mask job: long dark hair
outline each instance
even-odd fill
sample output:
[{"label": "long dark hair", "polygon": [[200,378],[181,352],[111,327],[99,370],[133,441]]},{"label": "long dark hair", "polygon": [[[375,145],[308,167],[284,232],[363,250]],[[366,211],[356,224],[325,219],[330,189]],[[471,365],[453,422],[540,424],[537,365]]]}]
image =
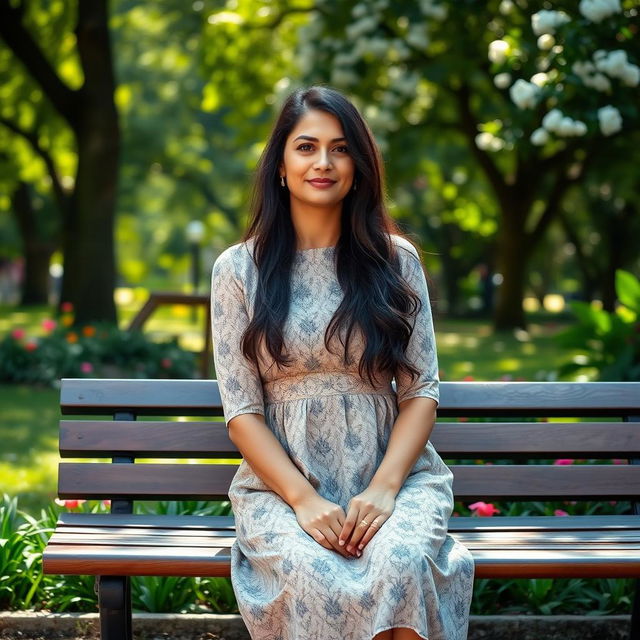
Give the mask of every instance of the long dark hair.
[{"label": "long dark hair", "polygon": [[295,230],[291,219],[289,191],[280,186],[279,170],[288,136],[306,111],[314,109],[333,114],[341,124],[355,168],[356,191],[350,190],[343,202],[341,217],[341,233],[335,252],[337,278],[345,295],[328,326],[325,335],[325,346],[331,351],[330,340],[337,331],[346,327],[343,362],[349,364],[348,350],[354,327],[359,326],[367,344],[359,364],[359,375],[364,378],[365,371],[372,385],[377,371],[394,373],[399,369],[413,377],[420,373],[406,358],[405,352],[411,333],[410,315],[420,309],[421,301],[400,275],[399,260],[391,234],[404,236],[385,207],[383,162],[369,127],[353,104],[337,90],[320,85],[296,90],[285,101],[257,167],[251,203],[251,219],[242,241],[254,240],[253,257],[259,272],[254,315],[243,336],[242,349],[245,356],[256,361],[260,338],[264,336],[265,346],[279,367],[290,365],[290,358],[283,354],[284,340],[282,328],[288,315],[290,290],[290,273],[296,250]]}]

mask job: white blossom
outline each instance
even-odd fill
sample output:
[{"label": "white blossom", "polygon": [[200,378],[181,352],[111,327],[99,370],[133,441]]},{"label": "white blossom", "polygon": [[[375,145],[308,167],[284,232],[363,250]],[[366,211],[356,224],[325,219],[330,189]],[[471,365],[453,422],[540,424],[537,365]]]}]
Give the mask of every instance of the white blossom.
[{"label": "white blossom", "polygon": [[608,136],[618,132],[622,127],[622,118],[620,113],[617,108],[611,105],[607,105],[607,106],[600,108],[597,113],[599,122],[600,129],[603,135]]},{"label": "white blossom", "polygon": [[555,44],[555,39],[552,34],[545,33],[538,37],[537,44],[538,48],[545,51],[551,49]]},{"label": "white blossom", "polygon": [[368,7],[364,4],[360,3],[355,5],[352,9],[351,13],[354,18],[361,18],[365,16],[368,11]]},{"label": "white blossom", "polygon": [[539,87],[522,79],[518,79],[510,89],[510,95],[513,102],[521,109],[533,108],[536,104],[539,91]]},{"label": "white blossom", "polygon": [[488,151],[498,151],[504,147],[504,141],[490,132],[482,132],[476,135],[475,140],[476,146],[480,149]]},{"label": "white blossom", "polygon": [[508,53],[510,49],[510,45],[506,41],[502,40],[494,40],[489,44],[488,55],[490,61],[496,63],[502,63],[506,61]]},{"label": "white blossom", "polygon": [[537,36],[545,34],[554,35],[556,28],[570,21],[569,15],[562,11],[542,10],[532,15],[531,20],[533,32]]},{"label": "white blossom", "polygon": [[600,73],[597,73],[592,76],[588,76],[582,79],[585,85],[598,91],[605,92],[611,92],[611,82],[605,75]]},{"label": "white blossom", "polygon": [[504,15],[508,15],[511,14],[514,8],[514,2],[511,0],[501,0],[499,7],[499,12]]},{"label": "white blossom", "polygon": [[510,86],[512,79],[510,74],[506,72],[498,73],[494,78],[494,83],[497,88],[501,89],[505,89]]},{"label": "white blossom", "polygon": [[546,129],[542,128],[538,128],[531,134],[530,139],[531,143],[537,146],[542,146],[549,141],[550,137]]},{"label": "white blossom", "polygon": [[420,9],[423,15],[433,18],[439,21],[446,19],[447,15],[447,7],[443,5],[434,3],[433,0],[419,0]]},{"label": "white blossom", "polygon": [[542,124],[544,128],[550,131],[554,131],[559,125],[563,117],[562,112],[558,109],[554,109],[547,113],[542,120]]},{"label": "white blossom", "polygon": [[621,10],[620,0],[582,0],[579,4],[579,10],[582,15],[589,20],[596,23],[600,23],[604,19],[616,13],[620,13],[622,9]]},{"label": "white blossom", "polygon": [[541,87],[545,85],[549,81],[549,77],[546,73],[540,72],[531,77],[530,82],[536,86]]},{"label": "white blossom", "polygon": [[545,115],[542,121],[542,125],[547,132],[552,132],[561,137],[578,136],[584,135],[587,131],[586,124],[581,121],[572,119],[571,117],[565,115],[558,109],[554,109]]},{"label": "white blossom", "polygon": [[633,65],[628,65],[623,71],[621,79],[626,86],[635,87],[640,83],[640,67]]},{"label": "white blossom", "polygon": [[372,16],[368,16],[362,18],[355,22],[348,25],[346,29],[347,37],[351,40],[356,40],[366,33],[372,31],[377,27],[378,23],[377,19]]},{"label": "white blossom", "polygon": [[427,47],[429,41],[426,26],[425,24],[412,24],[406,36],[406,41],[415,48],[422,49]]}]

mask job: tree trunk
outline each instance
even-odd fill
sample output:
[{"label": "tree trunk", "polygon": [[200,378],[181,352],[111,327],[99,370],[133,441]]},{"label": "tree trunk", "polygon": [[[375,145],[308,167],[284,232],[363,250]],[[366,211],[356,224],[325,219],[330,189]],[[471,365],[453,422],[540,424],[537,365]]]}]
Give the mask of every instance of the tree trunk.
[{"label": "tree trunk", "polygon": [[80,97],[81,107],[74,127],[78,146],[78,169],[75,188],[63,230],[64,272],[61,300],[74,304],[76,324],[85,324],[97,320],[118,323],[113,293],[115,285],[114,225],[120,141],[118,117],[113,98],[115,87],[108,27],[108,14],[105,0],[84,0],[79,3],[78,20],[76,31],[78,46],[85,74],[85,80]]},{"label": "tree trunk", "polygon": [[523,229],[524,225],[518,222],[519,212],[504,212],[502,219],[502,226],[498,235],[496,263],[497,271],[502,277],[502,281],[496,292],[496,302],[494,316],[494,326],[496,330],[506,330],[518,327],[523,329],[527,328],[523,304],[525,282],[530,248],[527,244],[527,237]]},{"label": "tree trunk", "polygon": [[21,291],[20,302],[21,306],[48,304],[49,282],[49,265],[51,257],[56,248],[56,237],[46,237],[46,232],[38,223],[38,217],[31,200],[28,185],[20,181],[12,196],[12,209],[22,241],[22,248],[24,260],[24,277]]}]

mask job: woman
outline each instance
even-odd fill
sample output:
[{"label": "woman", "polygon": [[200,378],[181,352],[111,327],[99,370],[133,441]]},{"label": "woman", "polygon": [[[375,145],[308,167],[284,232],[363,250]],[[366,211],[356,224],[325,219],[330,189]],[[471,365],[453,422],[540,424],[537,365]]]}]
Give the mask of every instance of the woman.
[{"label": "woman", "polygon": [[384,207],[382,162],[370,131],[355,107],[341,93],[321,85],[295,91],[285,102],[259,163],[250,224],[243,241],[224,250],[212,270],[212,324],[216,373],[230,437],[244,456],[228,493],[236,520],[237,538],[231,550],[231,577],[240,612],[253,639],[261,640],[392,640],[461,640],[466,637],[473,580],[473,561],[467,549],[446,533],[453,505],[452,475],[428,440],[438,402],[438,369],[427,283],[417,250],[400,233]]}]

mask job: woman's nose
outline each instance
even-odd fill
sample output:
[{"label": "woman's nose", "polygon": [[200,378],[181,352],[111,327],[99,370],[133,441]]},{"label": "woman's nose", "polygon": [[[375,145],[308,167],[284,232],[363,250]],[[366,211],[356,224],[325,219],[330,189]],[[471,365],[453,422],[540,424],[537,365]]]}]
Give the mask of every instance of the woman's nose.
[{"label": "woman's nose", "polygon": [[320,150],[318,157],[316,160],[316,166],[320,168],[324,168],[328,167],[331,163],[330,157],[328,151]]}]

